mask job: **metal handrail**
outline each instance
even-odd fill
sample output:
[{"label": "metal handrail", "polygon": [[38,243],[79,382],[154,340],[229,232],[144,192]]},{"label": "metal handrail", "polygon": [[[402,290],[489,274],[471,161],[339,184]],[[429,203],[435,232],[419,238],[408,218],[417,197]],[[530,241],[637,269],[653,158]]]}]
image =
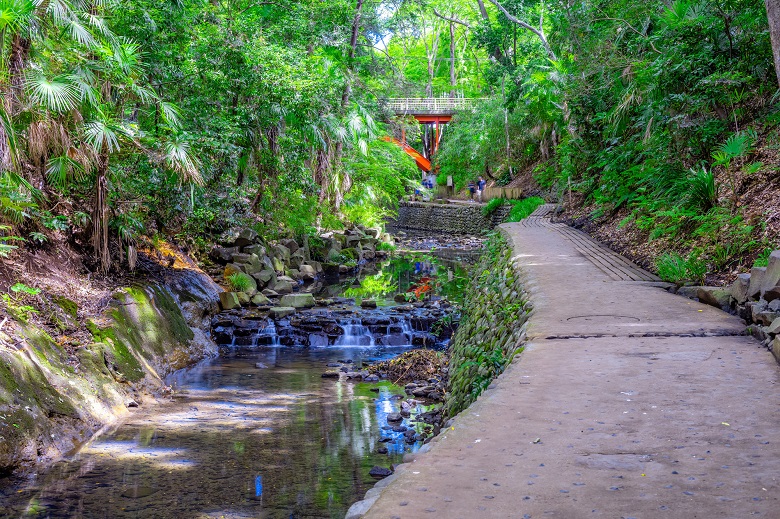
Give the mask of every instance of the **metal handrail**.
[{"label": "metal handrail", "polygon": [[481,99],[475,98],[394,98],[387,100],[387,106],[394,111],[398,113],[417,113],[422,112],[443,113],[470,108],[476,102]]}]

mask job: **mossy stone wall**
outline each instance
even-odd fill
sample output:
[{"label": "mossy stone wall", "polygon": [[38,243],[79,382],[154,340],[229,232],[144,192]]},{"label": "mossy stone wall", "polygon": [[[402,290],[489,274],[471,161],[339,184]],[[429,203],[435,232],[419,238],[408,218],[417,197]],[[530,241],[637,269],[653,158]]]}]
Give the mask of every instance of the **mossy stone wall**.
[{"label": "mossy stone wall", "polygon": [[399,204],[398,216],[394,226],[400,229],[415,230],[430,232],[442,232],[450,234],[462,234],[477,235],[494,228],[505,220],[512,207],[507,205],[499,207],[488,215],[483,215],[482,204],[443,204],[416,202],[403,202]]},{"label": "mossy stone wall", "polygon": [[532,307],[527,294],[524,289],[520,273],[512,261],[512,248],[502,234],[497,233],[488,240],[485,251],[473,271],[471,282],[466,294],[460,325],[453,339],[450,351],[449,376],[449,387],[445,405],[445,416],[452,417],[470,405],[506,367],[515,355],[522,350],[525,338],[526,326]]}]

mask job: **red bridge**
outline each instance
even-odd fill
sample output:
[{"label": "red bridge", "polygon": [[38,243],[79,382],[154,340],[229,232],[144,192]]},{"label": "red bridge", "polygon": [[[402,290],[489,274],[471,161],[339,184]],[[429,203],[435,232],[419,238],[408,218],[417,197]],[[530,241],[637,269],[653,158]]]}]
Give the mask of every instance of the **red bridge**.
[{"label": "red bridge", "polygon": [[386,105],[398,115],[402,116],[409,115],[413,117],[421,124],[431,126],[432,140],[422,154],[407,144],[404,131],[400,140],[388,136],[385,140],[396,143],[403,148],[405,152],[413,158],[420,169],[427,173],[431,171],[431,159],[438,150],[441,138],[441,126],[451,121],[452,117],[457,111],[471,108],[478,99],[468,98],[446,98],[417,98],[389,99]]}]

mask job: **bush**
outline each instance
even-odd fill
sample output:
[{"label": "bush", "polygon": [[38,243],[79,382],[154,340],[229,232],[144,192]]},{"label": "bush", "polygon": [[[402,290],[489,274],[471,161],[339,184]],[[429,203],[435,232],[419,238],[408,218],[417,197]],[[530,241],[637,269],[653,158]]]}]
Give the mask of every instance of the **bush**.
[{"label": "bush", "polygon": [[487,216],[493,213],[497,209],[505,203],[506,203],[506,200],[502,198],[497,198],[489,201],[482,209],[483,215]]},{"label": "bush", "polygon": [[510,202],[513,206],[505,222],[518,222],[527,217],[537,209],[537,208],[545,203],[544,199],[537,197],[530,197],[522,200]]},{"label": "bush", "polygon": [[383,251],[392,252],[396,250],[397,248],[394,244],[383,242],[382,242],[377,245],[376,250],[379,251]]},{"label": "bush", "polygon": [[703,282],[707,271],[705,263],[699,257],[698,253],[695,251],[689,255],[687,259],[675,252],[669,253],[665,253],[658,258],[656,264],[658,271],[659,277],[665,281],[674,283],[679,286],[689,282],[699,283]]},{"label": "bush", "polygon": [[238,292],[243,292],[247,290],[251,285],[251,281],[248,275],[241,273],[235,273],[228,276],[227,280],[232,290]]}]

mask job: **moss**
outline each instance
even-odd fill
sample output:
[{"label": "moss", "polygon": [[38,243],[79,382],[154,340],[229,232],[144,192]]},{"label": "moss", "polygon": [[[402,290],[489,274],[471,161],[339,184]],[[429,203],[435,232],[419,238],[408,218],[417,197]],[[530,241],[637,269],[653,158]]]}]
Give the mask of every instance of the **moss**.
[{"label": "moss", "polygon": [[444,413],[451,417],[470,405],[506,367],[521,348],[518,344],[522,336],[523,327],[528,317],[525,304],[527,298],[520,281],[514,273],[509,244],[498,235],[491,238],[486,245],[486,249],[473,271],[480,274],[472,277],[464,302],[463,317],[452,343],[449,370],[449,389]]},{"label": "moss", "polygon": [[54,303],[58,305],[69,317],[73,319],[77,319],[78,315],[78,307],[77,303],[65,297],[61,296],[54,296],[52,299]]},{"label": "moss", "polygon": [[125,344],[121,341],[117,341],[107,340],[104,344],[104,356],[107,364],[116,372],[120,374],[127,380],[131,382],[136,382],[144,378],[145,374],[144,370],[137,358],[133,355]]}]

